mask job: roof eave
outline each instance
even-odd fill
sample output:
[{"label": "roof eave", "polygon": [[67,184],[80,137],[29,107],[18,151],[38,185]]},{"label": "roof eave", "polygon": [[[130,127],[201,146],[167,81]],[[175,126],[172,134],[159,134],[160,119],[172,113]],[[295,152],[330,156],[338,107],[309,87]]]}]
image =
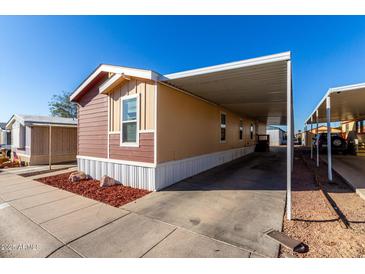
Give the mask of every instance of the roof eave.
[{"label": "roof eave", "polygon": [[274,62],[285,61],[289,61],[291,58],[291,51],[260,57],[248,59],[240,61],[232,62],[219,65],[212,66],[196,69],[169,74],[164,75],[161,81],[165,81],[182,78],[217,72],[234,69],[270,63]]},{"label": "roof eave", "polygon": [[320,101],[312,112],[308,117],[306,120],[306,124],[310,124],[311,116],[312,118],[315,114],[315,113],[325,101],[327,97],[331,95],[333,93],[337,93],[355,90],[358,89],[365,88],[365,83],[358,83],[360,84],[356,84],[343,86],[331,88],[328,90],[324,96]]},{"label": "roof eave", "polygon": [[15,122],[16,118],[17,118],[23,122],[24,123],[24,121],[22,121],[22,120],[18,115],[14,114],[13,114],[7,123],[5,127],[7,129],[11,129],[12,124]]},{"label": "roof eave", "polygon": [[80,93],[102,72],[112,73],[117,74],[125,74],[123,75],[134,77],[146,79],[154,81],[158,81],[161,75],[151,70],[146,70],[130,68],[125,67],[117,66],[102,64],[95,69],[75,90],[70,97],[70,101],[75,101]]}]

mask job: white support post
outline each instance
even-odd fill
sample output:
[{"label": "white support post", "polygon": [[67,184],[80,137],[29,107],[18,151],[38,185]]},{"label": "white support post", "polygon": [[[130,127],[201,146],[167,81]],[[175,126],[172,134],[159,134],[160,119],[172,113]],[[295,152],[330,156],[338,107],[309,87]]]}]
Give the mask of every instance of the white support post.
[{"label": "white support post", "polygon": [[319,167],[319,127],[318,118],[319,120],[318,115],[318,108],[316,111],[316,166]]},{"label": "white support post", "polygon": [[287,218],[290,222],[291,218],[291,185],[292,165],[292,134],[293,136],[292,127],[293,126],[292,119],[292,103],[291,70],[291,61],[287,61],[287,202],[286,206],[287,214]]},{"label": "white support post", "polygon": [[311,154],[311,159],[313,159],[313,144],[314,146],[313,141],[313,117],[311,117],[310,131],[310,135],[311,139],[310,137]]},{"label": "white support post", "polygon": [[49,125],[49,170],[53,169],[52,168],[52,127],[50,123]]},{"label": "white support post", "polygon": [[331,113],[330,98],[329,95],[326,99],[326,109],[327,127],[327,146],[328,164],[328,179],[331,183],[332,179],[332,158],[331,139]]},{"label": "white support post", "polygon": [[302,141],[301,145],[304,146],[306,145],[307,134],[308,134],[307,132],[308,128],[308,124],[305,124],[304,129],[304,131],[302,135]]},{"label": "white support post", "polygon": [[[293,100],[293,96],[291,96],[291,130],[292,134],[291,145],[292,146],[291,153],[291,167],[293,171],[294,165],[294,140],[295,136],[294,119],[294,111]],[[291,86],[291,95],[292,93],[292,84]]]}]

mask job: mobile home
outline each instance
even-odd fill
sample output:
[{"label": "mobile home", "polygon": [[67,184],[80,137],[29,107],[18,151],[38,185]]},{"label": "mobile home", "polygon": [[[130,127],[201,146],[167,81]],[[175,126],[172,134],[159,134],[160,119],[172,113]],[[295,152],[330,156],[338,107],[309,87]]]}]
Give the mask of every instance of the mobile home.
[{"label": "mobile home", "polygon": [[11,139],[11,134],[10,130],[7,130],[6,127],[6,123],[0,123],[0,149],[10,149]]},{"label": "mobile home", "polygon": [[291,96],[291,81],[290,52],[166,75],[162,75],[153,71],[109,65],[101,65],[84,80],[71,96],[70,100],[78,104],[78,147],[77,152],[78,168],[97,179],[104,175],[110,176],[126,185],[152,190],[158,190],[183,179],[250,153],[254,151],[258,134],[265,134],[267,124],[287,124],[287,111],[291,112],[291,103],[287,104],[287,95]]},{"label": "mobile home", "polygon": [[6,129],[11,130],[11,149],[13,159],[16,158],[28,165],[48,164],[51,156],[51,163],[59,163],[76,161],[77,141],[77,120],[70,118],[64,118],[43,116],[23,115],[14,114],[6,125]]},{"label": "mobile home", "polygon": [[284,144],[285,142],[285,131],[278,127],[272,126],[268,126],[266,130],[266,134],[269,135],[270,145],[271,146],[279,146]]}]

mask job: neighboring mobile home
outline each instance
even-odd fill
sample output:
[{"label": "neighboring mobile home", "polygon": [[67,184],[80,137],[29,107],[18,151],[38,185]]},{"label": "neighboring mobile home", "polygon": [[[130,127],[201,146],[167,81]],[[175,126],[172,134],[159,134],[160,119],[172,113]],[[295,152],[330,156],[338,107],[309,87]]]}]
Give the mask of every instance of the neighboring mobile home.
[{"label": "neighboring mobile home", "polygon": [[77,141],[77,120],[70,118],[64,118],[43,116],[23,115],[14,114],[6,125],[6,128],[11,131],[11,143],[12,157],[16,156],[23,162],[28,165],[45,164],[49,164],[49,157],[51,156],[52,163],[59,163],[76,161]]},{"label": "neighboring mobile home", "polygon": [[162,76],[154,71],[107,65],[101,65],[75,90],[70,99],[78,104],[78,168],[97,179],[104,175],[108,175],[126,185],[152,190],[158,190],[195,174],[253,152],[255,147],[257,134],[265,134],[267,124],[285,124],[287,115],[287,92],[291,92],[291,80],[290,52]]},{"label": "neighboring mobile home", "polygon": [[278,127],[272,126],[268,126],[266,130],[266,134],[269,135],[270,145],[271,146],[279,146],[284,144],[285,142],[285,131],[282,129]]},{"label": "neighboring mobile home", "polygon": [[10,149],[11,139],[11,134],[10,130],[7,130],[6,127],[6,123],[0,123],[0,147],[1,149],[5,148],[6,149]]}]

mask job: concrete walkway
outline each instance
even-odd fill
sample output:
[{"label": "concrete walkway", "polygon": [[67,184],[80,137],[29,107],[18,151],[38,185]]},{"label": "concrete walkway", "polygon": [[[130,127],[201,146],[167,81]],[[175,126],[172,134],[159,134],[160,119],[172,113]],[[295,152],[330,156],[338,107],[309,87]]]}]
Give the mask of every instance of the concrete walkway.
[{"label": "concrete walkway", "polygon": [[[36,165],[32,166],[28,166],[20,167],[5,169],[0,170],[0,176],[2,171],[3,172],[20,175],[20,174],[24,174],[34,172],[45,171],[49,170],[49,166],[47,165]],[[52,170],[54,171],[74,168],[76,167],[76,163],[68,163],[64,164],[53,164],[52,166]]]},{"label": "concrete walkway", "polygon": [[[333,155],[332,161],[333,163],[333,168],[337,173],[343,177],[356,193],[363,199],[365,199],[365,157],[360,156],[346,155]],[[327,155],[321,155],[322,160],[327,163]]]},{"label": "concrete walkway", "polygon": [[276,154],[255,155],[212,170],[175,185],[164,191],[152,193],[120,209],[7,172],[0,173],[0,257],[259,257],[263,256],[277,257],[278,245],[264,235],[264,231],[271,228],[281,230],[282,219],[284,210],[285,192],[282,185],[280,155]]}]

